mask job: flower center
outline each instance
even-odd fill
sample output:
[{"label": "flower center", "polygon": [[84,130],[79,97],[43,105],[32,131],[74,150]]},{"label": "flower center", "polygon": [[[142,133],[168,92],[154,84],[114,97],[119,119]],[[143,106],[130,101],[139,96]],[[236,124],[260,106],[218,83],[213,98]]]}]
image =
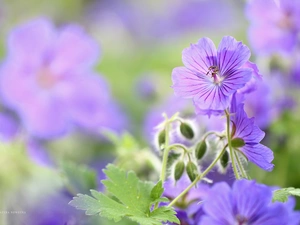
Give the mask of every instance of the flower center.
[{"label": "flower center", "polygon": [[293,26],[292,18],[291,17],[291,13],[288,12],[284,13],[284,14],[281,19],[278,23],[277,26],[282,29],[288,30],[292,28]]},{"label": "flower center", "polygon": [[38,71],[37,74],[37,83],[38,83],[40,87],[47,89],[51,88],[52,87],[56,84],[58,79],[48,68],[44,67]]},{"label": "flower center", "polygon": [[236,223],[237,221],[236,225],[248,225],[248,219],[245,217],[241,215],[237,215],[236,218]]},{"label": "flower center", "polygon": [[211,75],[211,78],[213,78],[213,83],[219,85],[220,85],[223,80],[221,76],[219,74],[219,68],[216,66],[210,66],[208,69],[208,73],[207,71],[206,75]]}]

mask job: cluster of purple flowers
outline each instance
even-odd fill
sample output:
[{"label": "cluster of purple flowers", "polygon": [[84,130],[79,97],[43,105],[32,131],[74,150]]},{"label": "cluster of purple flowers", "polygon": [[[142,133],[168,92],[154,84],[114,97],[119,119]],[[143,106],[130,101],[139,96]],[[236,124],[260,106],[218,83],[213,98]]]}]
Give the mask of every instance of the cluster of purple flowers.
[{"label": "cluster of purple flowers", "polygon": [[103,77],[96,73],[93,68],[99,59],[99,47],[95,40],[88,36],[80,26],[70,25],[57,29],[51,21],[46,19],[37,19],[13,29],[9,35],[7,45],[7,55],[1,66],[0,75],[0,92],[2,111],[0,123],[2,139],[10,139],[21,133],[30,139],[50,140],[64,135],[77,128],[92,133],[98,134],[103,127],[120,132],[124,127],[126,121],[118,106],[112,98],[107,84]]}]

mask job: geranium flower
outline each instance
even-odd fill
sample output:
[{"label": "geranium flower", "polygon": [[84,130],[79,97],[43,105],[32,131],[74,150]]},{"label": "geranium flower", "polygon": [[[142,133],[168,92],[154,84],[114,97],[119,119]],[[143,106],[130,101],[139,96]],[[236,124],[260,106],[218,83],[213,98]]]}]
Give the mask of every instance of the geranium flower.
[{"label": "geranium flower", "polygon": [[255,123],[255,118],[249,119],[246,114],[244,110],[244,104],[237,104],[234,97],[230,108],[231,116],[232,128],[231,130],[232,142],[236,142],[235,150],[240,151],[250,161],[265,170],[270,171],[273,169],[274,165],[271,163],[274,157],[272,150],[265,146],[259,143],[263,139],[265,134]]},{"label": "geranium flower", "polygon": [[117,120],[119,112],[109,96],[109,91],[106,83],[100,75],[93,73],[93,68],[99,57],[99,47],[97,43],[83,31],[81,27],[73,25],[65,26],[57,31],[51,21],[44,19],[37,19],[14,29],[9,36],[8,41],[8,55],[1,68],[0,75],[0,89],[1,99],[6,107],[15,112],[20,118],[22,125],[24,125],[30,136],[41,138],[50,138],[59,136],[65,133],[75,126],[79,126],[86,129],[99,132],[99,128],[104,125],[110,127],[109,121],[112,122],[114,129]]},{"label": "geranium flower", "polygon": [[272,188],[261,184],[257,184],[255,181],[243,180],[236,180],[232,188],[232,189],[224,182],[218,183],[213,186],[203,204],[203,209],[205,214],[201,219],[199,225],[244,225],[282,225],[297,224],[299,221],[298,213],[291,210],[289,204],[279,203],[281,202],[272,203]]},{"label": "geranium flower", "polygon": [[185,67],[178,67],[174,69],[172,73],[173,87],[175,94],[181,97],[188,98],[193,98],[194,103],[198,112],[208,114],[208,115],[222,112],[229,106],[232,94],[244,86],[251,79],[252,71],[251,67],[243,68],[244,64],[248,62],[250,55],[250,51],[248,47],[237,41],[232,37],[226,36],[221,41],[217,50],[212,41],[208,38],[201,38],[197,44],[193,44],[188,48],[185,49],[182,54],[182,59]]}]

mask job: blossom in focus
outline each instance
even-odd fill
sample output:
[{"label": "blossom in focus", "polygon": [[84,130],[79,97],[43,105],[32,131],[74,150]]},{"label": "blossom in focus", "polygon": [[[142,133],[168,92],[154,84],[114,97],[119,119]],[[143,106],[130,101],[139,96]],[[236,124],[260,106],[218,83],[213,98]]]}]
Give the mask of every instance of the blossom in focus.
[{"label": "blossom in focus", "polygon": [[230,225],[234,224],[245,225],[285,225],[296,224],[299,222],[298,213],[291,210],[288,204],[276,202],[277,203],[272,203],[272,188],[255,182],[256,181],[242,180],[236,180],[231,189],[228,184],[222,182],[214,185],[209,192],[207,197],[203,203],[203,209],[205,214],[201,219],[199,225]]},{"label": "blossom in focus", "polygon": [[178,67],[173,70],[172,74],[173,88],[176,95],[185,98],[192,98],[196,107],[198,113],[213,114],[219,113],[225,110],[230,105],[230,101],[233,93],[244,86],[251,78],[253,70],[249,67],[243,69],[243,65],[248,62],[250,55],[250,51],[248,47],[237,41],[232,37],[226,36],[221,41],[217,50],[212,41],[208,38],[201,38],[197,44],[191,44],[191,46],[183,51],[182,58],[185,67]]},{"label": "blossom in focus", "polygon": [[44,19],[37,19],[14,29],[9,35],[8,42],[7,56],[1,68],[0,75],[0,95],[4,106],[15,112],[20,118],[22,124],[31,136],[42,138],[50,138],[59,136],[65,133],[75,126],[78,126],[88,130],[98,130],[103,125],[110,127],[109,121],[117,122],[119,114],[110,97],[108,88],[103,78],[94,72],[93,68],[99,57],[99,48],[97,43],[83,31],[81,27],[74,25],[69,25],[57,30],[54,26],[51,21]]},{"label": "blossom in focus", "polygon": [[246,156],[248,160],[265,170],[270,171],[273,169],[274,165],[271,163],[274,157],[272,150],[265,146],[259,143],[263,139],[265,134],[255,123],[255,118],[248,118],[244,110],[244,104],[237,104],[235,98],[234,99],[230,109],[232,126],[231,133],[233,143],[236,139],[239,143],[239,146],[236,146],[236,150],[240,151],[242,154]]},{"label": "blossom in focus", "polygon": [[248,2],[246,9],[246,14],[250,23],[250,27],[248,33],[250,43],[254,49],[257,53],[266,54],[277,53],[275,52],[284,53],[288,53],[296,47],[298,33],[300,29],[300,5],[299,1],[295,0],[280,0],[276,2],[275,0],[253,0]]}]

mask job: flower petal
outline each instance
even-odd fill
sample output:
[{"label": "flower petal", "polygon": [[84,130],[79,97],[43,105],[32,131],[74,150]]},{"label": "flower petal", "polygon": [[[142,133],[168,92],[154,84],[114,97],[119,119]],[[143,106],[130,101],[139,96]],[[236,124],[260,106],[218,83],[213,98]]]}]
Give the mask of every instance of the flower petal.
[{"label": "flower petal", "polygon": [[249,60],[250,56],[250,51],[248,47],[230,36],[225,36],[227,37],[223,37],[219,45],[217,54],[218,64],[219,69],[222,76],[226,76],[231,73],[235,70],[239,68]]},{"label": "flower petal", "polygon": [[216,48],[213,42],[208,38],[201,38],[198,42],[197,44],[193,44],[188,48],[184,49],[182,53],[182,60],[185,66],[189,69],[205,75],[208,71],[209,66],[216,66],[217,64],[216,58],[217,56]]},{"label": "flower petal", "polygon": [[203,80],[207,81],[206,82],[205,84],[209,82],[211,83],[208,78],[209,77],[203,76],[199,77],[196,73],[184,67],[177,67],[173,69],[172,74],[172,78],[173,84],[172,88],[174,89],[175,96],[176,95],[181,97],[190,98],[197,96],[201,91],[205,85],[203,84]]},{"label": "flower petal", "polygon": [[237,210],[239,215],[242,215],[251,220],[259,215],[264,214],[269,204],[272,200],[272,192],[270,188],[264,185],[257,184],[255,181],[241,180],[234,182],[233,188],[234,198],[236,205]]},{"label": "flower petal", "polygon": [[274,165],[271,163],[274,158],[272,150],[265,146],[261,144],[251,145],[247,144],[241,148],[240,149],[246,156],[248,159],[250,161],[258,166],[263,169],[268,171],[272,171]]},{"label": "flower petal", "polygon": [[8,41],[8,55],[13,59],[15,64],[21,63],[23,65],[26,61],[26,68],[36,67],[40,65],[46,58],[41,57],[41,55],[45,55],[55,36],[53,24],[49,21],[45,19],[39,19],[28,23],[13,30],[10,35]]},{"label": "flower petal", "polygon": [[71,70],[76,70],[89,68],[91,66],[96,62],[99,56],[99,47],[97,43],[91,38],[87,35],[81,27],[73,26],[69,26],[64,28],[60,33],[57,40],[56,44],[53,48],[52,59],[50,66],[51,69],[54,73],[61,74]]},{"label": "flower petal", "polygon": [[251,69],[240,69],[234,71],[225,77],[222,83],[221,87],[224,94],[228,96],[232,94],[238,90],[239,89],[245,86],[246,83],[251,79],[252,71]]},{"label": "flower petal", "polygon": [[224,182],[220,182],[220,183],[215,184],[212,188],[208,196],[205,200],[203,204],[203,208],[205,212],[213,221],[218,221],[220,225],[221,224],[233,224],[235,223],[235,219],[233,214],[233,201],[231,193],[231,190],[228,184]]}]

